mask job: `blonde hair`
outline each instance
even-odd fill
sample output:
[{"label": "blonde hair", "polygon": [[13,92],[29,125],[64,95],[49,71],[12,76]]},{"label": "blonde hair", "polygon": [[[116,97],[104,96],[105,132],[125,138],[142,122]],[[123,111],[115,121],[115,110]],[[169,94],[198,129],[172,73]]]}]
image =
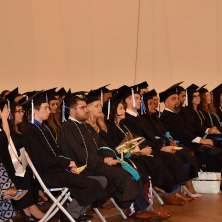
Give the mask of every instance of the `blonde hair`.
[{"label": "blonde hair", "polygon": [[104,120],[104,116],[103,112],[102,115],[98,118],[96,119],[93,114],[92,107],[93,109],[93,105],[92,104],[94,103],[91,103],[87,105],[87,107],[89,111],[89,115],[87,120],[85,121],[89,124],[95,129],[98,134],[100,131],[100,129],[106,132],[107,134],[107,128],[106,124]]}]

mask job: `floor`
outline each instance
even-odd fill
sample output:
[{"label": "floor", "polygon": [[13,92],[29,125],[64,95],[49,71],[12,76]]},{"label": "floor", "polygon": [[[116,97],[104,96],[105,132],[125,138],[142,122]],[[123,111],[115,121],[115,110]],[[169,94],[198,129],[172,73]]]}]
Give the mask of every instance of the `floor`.
[{"label": "floor", "polygon": [[[222,194],[203,194],[203,196],[189,203],[187,203],[183,206],[174,206],[166,205],[162,207],[161,207],[155,199],[154,204],[157,208],[168,210],[171,214],[172,216],[166,221],[171,222],[222,222]],[[115,212],[115,208],[111,205],[107,205],[104,209],[100,209],[101,213],[104,214],[109,214],[113,212]],[[120,215],[117,215],[107,219],[107,222],[119,222],[124,221],[121,217]],[[14,218],[13,217],[13,222],[24,222],[24,220],[20,215]],[[58,222],[61,214],[57,214],[50,222]],[[91,221],[94,222],[100,222],[100,220],[96,214],[92,212],[91,212],[95,218]],[[128,218],[127,221],[130,222],[134,221],[133,218]],[[43,209],[48,207],[46,205]]]}]

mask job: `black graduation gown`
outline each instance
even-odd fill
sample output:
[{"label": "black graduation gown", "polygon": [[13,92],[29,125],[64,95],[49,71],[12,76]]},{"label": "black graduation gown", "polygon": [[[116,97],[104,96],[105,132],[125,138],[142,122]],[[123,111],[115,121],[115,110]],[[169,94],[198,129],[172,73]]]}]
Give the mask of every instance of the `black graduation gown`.
[{"label": "black graduation gown", "polygon": [[220,121],[222,121],[222,107],[220,106],[218,107],[214,107],[216,108],[216,112],[219,117]]},{"label": "black graduation gown", "polygon": [[[190,148],[185,146],[184,146],[182,150],[178,150],[175,154],[171,154],[166,156],[166,152],[160,152],[160,154],[163,158],[163,160],[168,162],[167,165],[171,164],[172,169],[176,168],[180,168],[180,172],[180,174],[184,174],[184,170],[180,167],[182,167],[181,162],[180,164],[178,160],[176,160],[172,162],[167,160],[167,158],[173,158],[169,156],[173,156],[180,159],[184,165],[186,163],[190,164],[191,168],[191,169],[188,175],[187,173],[187,178],[188,180],[194,178],[198,176],[199,167],[198,164],[196,157],[192,153]],[[164,127],[157,116],[154,114],[152,115],[144,115],[140,117],[141,122],[141,126],[144,122],[144,127],[147,126],[152,126],[152,132],[154,135],[159,137],[158,141],[166,145],[170,145],[170,143],[169,139],[165,137],[166,131]],[[145,133],[145,138],[149,139],[150,134]],[[179,165],[174,165],[177,163]],[[175,175],[178,177],[180,175]]]},{"label": "black graduation gown", "polygon": [[77,175],[67,171],[66,170],[71,161],[59,155],[63,155],[62,151],[56,143],[48,130],[44,126],[40,126],[35,124],[28,123],[23,133],[23,142],[24,146],[27,151],[37,170],[47,187],[68,187],[70,191],[72,196],[77,200],[80,205],[85,206],[89,205],[93,203],[95,208],[96,207],[100,206],[108,197],[107,193],[102,187],[98,181],[88,178],[83,175]]},{"label": "black graduation gown", "polygon": [[[123,125],[119,125],[120,129],[114,124],[109,122],[107,124],[108,133],[107,131],[107,142],[109,146],[110,147],[116,152],[115,149],[118,146],[128,133],[129,133],[127,128]],[[148,169],[144,163],[141,156],[133,155],[131,155],[130,160],[126,159],[124,159],[124,160],[134,167],[132,163],[132,162],[134,163],[143,183],[144,184],[145,184],[150,181],[149,180],[150,172],[148,172]],[[116,153],[116,154],[120,156],[120,154],[118,154]]]},{"label": "black graduation gown", "polygon": [[216,116],[218,115],[212,112],[209,113],[204,110],[201,110],[202,114],[203,112],[204,120],[204,124],[203,122],[204,126],[205,126],[209,128],[216,126],[219,131],[222,132],[222,127],[220,125],[221,120],[218,118],[220,117]]},{"label": "black graduation gown", "polygon": [[[17,201],[11,200],[15,210],[21,210],[33,205],[37,203],[38,199],[38,189],[39,187],[37,181],[33,179],[33,175],[31,170],[27,165],[26,172],[24,176],[24,177],[15,176],[15,171],[14,167],[12,163],[11,157],[8,151],[8,142],[7,137],[4,131],[1,131],[0,134],[0,155],[9,177],[15,185],[16,189],[27,190],[28,190],[28,193],[21,199]],[[11,137],[12,139],[18,154],[19,157],[20,155],[19,149],[23,147],[22,144],[21,135],[16,133],[14,130],[10,130]]]},{"label": "black graduation gown", "polygon": [[127,208],[139,195],[139,190],[136,182],[132,180],[131,176],[126,171],[121,168],[117,166],[109,166],[104,163],[104,157],[114,157],[115,155],[112,151],[102,150],[98,151],[99,148],[105,146],[99,138],[99,136],[95,130],[88,124],[82,123],[78,123],[72,120],[68,119],[66,123],[63,124],[58,134],[58,140],[66,156],[68,156],[76,162],[77,166],[81,166],[87,164],[87,168],[81,174],[91,176],[93,175],[98,176],[104,176],[108,179],[108,183],[106,191],[115,198],[120,207]]},{"label": "black graduation gown", "polygon": [[199,136],[198,134],[192,126],[180,112],[178,113],[174,113],[167,110],[164,110],[160,118],[160,119],[166,130],[166,131],[170,132],[171,136],[175,139],[179,141],[186,146],[192,148],[195,153],[200,166],[206,163],[207,169],[210,172],[217,172],[221,170],[222,165],[221,163],[222,159],[222,155],[220,154],[214,155],[210,155],[206,152],[201,152],[200,150],[201,144],[193,143],[192,140]]},{"label": "black graduation gown", "polygon": [[189,123],[195,130],[200,137],[202,137],[204,136],[206,131],[208,127],[204,125],[204,120],[202,112],[198,109],[195,111],[193,108],[189,107],[184,107],[180,112],[180,113]]},{"label": "black graduation gown", "polygon": [[[173,190],[174,186],[186,180],[186,174],[184,170],[183,166],[180,160],[174,156],[167,153],[165,154],[161,154],[164,152],[160,152],[160,148],[163,147],[161,143],[155,139],[155,136],[151,133],[152,129],[146,122],[142,122],[139,117],[135,117],[126,112],[125,118],[119,123],[126,125],[130,132],[142,136],[146,139],[144,143],[145,144],[152,147],[152,154],[154,154],[154,157],[141,156],[148,169],[148,172],[150,172],[152,183],[157,186],[170,193]],[[151,136],[148,138],[144,132],[144,131]],[[174,167],[177,162],[178,167]],[[163,159],[162,155],[165,155]]]}]

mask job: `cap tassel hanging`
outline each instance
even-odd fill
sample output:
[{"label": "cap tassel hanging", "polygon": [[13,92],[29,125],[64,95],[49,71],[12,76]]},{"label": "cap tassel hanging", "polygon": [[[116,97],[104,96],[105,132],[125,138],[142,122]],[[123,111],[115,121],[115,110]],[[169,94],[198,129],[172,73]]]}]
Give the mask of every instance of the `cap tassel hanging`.
[{"label": "cap tassel hanging", "polygon": [[65,116],[65,103],[63,99],[62,110],[62,122],[65,122],[66,121]]},{"label": "cap tassel hanging", "polygon": [[103,90],[101,90],[101,105],[103,108]]},{"label": "cap tassel hanging", "polygon": [[188,93],[186,88],[186,106],[188,106]]},{"label": "cap tassel hanging", "polygon": [[144,104],[143,95],[141,95],[141,115],[145,114],[144,113]]},{"label": "cap tassel hanging", "polygon": [[[159,110],[158,115],[160,119],[161,116],[161,111],[160,106],[160,102],[159,100],[159,104],[158,107],[159,105]],[[159,98],[161,97],[159,96],[158,96]]]},{"label": "cap tassel hanging", "polygon": [[48,102],[48,96],[46,92],[46,102]]},{"label": "cap tassel hanging", "polygon": [[109,120],[110,110],[110,100],[109,98],[108,105],[108,109],[107,120]]},{"label": "cap tassel hanging", "polygon": [[34,121],[34,103],[32,98],[31,103],[31,122],[33,125]]},{"label": "cap tassel hanging", "polygon": [[135,100],[134,92],[133,88],[131,89],[132,93],[133,103],[133,108],[135,108],[136,107]]},{"label": "cap tassel hanging", "polygon": [[[10,112],[10,102],[11,101],[7,100],[8,110]],[[11,114],[12,113],[10,113],[8,119],[11,120],[12,119],[11,116],[12,118]]]},{"label": "cap tassel hanging", "polygon": [[160,119],[161,115],[160,104],[159,102],[159,115],[158,115]]}]

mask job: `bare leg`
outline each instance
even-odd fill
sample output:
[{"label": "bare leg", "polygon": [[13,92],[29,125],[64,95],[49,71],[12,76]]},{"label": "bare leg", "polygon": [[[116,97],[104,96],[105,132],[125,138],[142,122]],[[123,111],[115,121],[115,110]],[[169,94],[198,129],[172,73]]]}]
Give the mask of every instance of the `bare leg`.
[{"label": "bare leg", "polygon": [[38,209],[39,208],[35,205],[33,205],[29,207],[30,214],[34,216],[35,218],[40,219],[44,216],[44,213]]}]

